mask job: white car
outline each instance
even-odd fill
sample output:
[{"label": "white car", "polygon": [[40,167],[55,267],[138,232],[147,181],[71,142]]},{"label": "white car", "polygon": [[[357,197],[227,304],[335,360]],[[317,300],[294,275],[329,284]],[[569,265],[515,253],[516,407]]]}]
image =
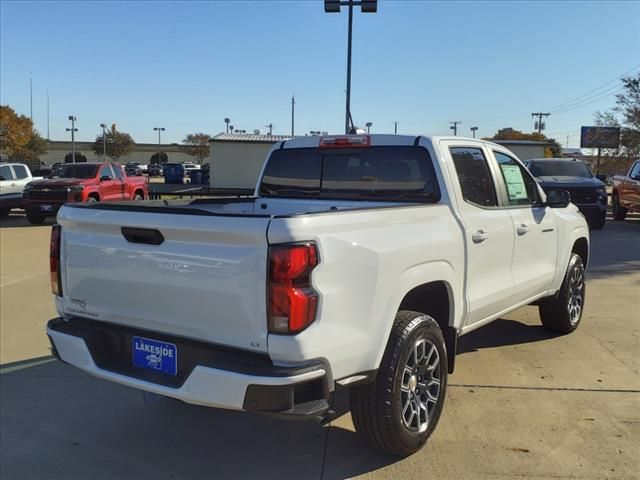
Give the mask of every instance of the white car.
[{"label": "white car", "polygon": [[[589,259],[589,232],[586,221],[564,191],[546,194],[512,152],[497,144],[471,138],[386,135],[350,135],[299,138],[275,144],[266,161],[253,197],[148,202],[144,204],[68,204],[60,210],[51,243],[52,284],[59,317],[48,322],[47,332],[60,359],[97,377],[198,405],[265,413],[286,418],[332,419],[331,398],[337,388],[351,388],[351,410],[355,427],[373,446],[396,455],[408,455],[420,449],[434,430],[443,409],[449,373],[453,372],[458,338],[522,306],[536,303],[545,328],[567,334],[579,327],[585,298],[585,272]],[[159,354],[160,371],[149,365],[144,355]],[[141,305],[141,294],[155,299]]]},{"label": "white car", "polygon": [[2,163],[0,166],[0,212],[2,216],[8,215],[13,208],[20,208],[22,205],[22,197],[23,191],[26,185],[33,180],[42,179],[42,177],[33,177],[28,166],[20,163]]}]

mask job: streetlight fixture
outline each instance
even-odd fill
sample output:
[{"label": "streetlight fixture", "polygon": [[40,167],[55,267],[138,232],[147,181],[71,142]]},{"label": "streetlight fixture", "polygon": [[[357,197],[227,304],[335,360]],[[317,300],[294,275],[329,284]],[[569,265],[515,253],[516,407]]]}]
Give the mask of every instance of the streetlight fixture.
[{"label": "streetlight fixture", "polygon": [[229,131],[230,118],[224,118],[224,121],[226,125],[226,132],[228,135]]},{"label": "streetlight fixture", "polygon": [[76,162],[75,157],[76,159],[75,142],[75,132],[79,130],[75,127],[76,117],[72,115],[68,116],[68,120],[70,120],[72,125],[71,128],[66,128],[66,131],[71,131],[72,151],[72,163]]},{"label": "streetlight fixture", "polygon": [[309,131],[310,135],[316,136],[320,136],[321,135],[321,131],[313,130]]},{"label": "streetlight fixture", "polygon": [[348,6],[348,36],[347,59],[347,77],[346,100],[345,125],[345,134],[349,134],[351,117],[350,108],[351,86],[351,67],[352,43],[353,6],[361,6],[361,13],[375,13],[377,10],[377,0],[325,0],[324,5],[325,13],[339,13],[342,6]]},{"label": "streetlight fixture", "polygon": [[101,123],[100,126],[102,128],[103,136],[103,162],[106,161],[106,130],[107,126],[105,123]]},{"label": "streetlight fixture", "polygon": [[372,126],[372,122],[366,122],[365,125],[367,129],[367,134],[370,134],[370,127]]},{"label": "streetlight fixture", "polygon": [[163,127],[154,127],[153,130],[158,132],[158,147],[159,145],[158,154],[158,163],[160,164],[164,163],[162,162],[161,149],[161,132],[167,130]]},{"label": "streetlight fixture", "polygon": [[472,127],[470,129],[472,132],[473,138],[477,137],[476,136],[476,132],[478,129],[478,127],[476,126]]}]

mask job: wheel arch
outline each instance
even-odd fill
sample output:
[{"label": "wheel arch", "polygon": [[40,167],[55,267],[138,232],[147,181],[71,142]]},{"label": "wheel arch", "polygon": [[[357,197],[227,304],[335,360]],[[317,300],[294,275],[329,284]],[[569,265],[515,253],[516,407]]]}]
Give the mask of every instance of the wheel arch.
[{"label": "wheel arch", "polygon": [[574,241],[572,248],[571,253],[575,253],[580,256],[586,268],[588,264],[589,260],[589,243],[585,237],[580,237]]},{"label": "wheel arch", "polygon": [[87,199],[91,197],[96,198],[96,200],[100,201],[100,196],[99,192],[95,191],[89,191],[86,196]]},{"label": "wheel arch", "polygon": [[457,343],[457,332],[462,320],[463,308],[461,278],[459,284],[456,279],[461,275],[454,270],[452,265],[444,261],[436,261],[415,266],[405,271],[399,280],[385,311],[385,331],[376,360],[376,365],[379,366],[398,311],[403,310],[411,310],[424,313],[434,318],[439,325],[444,335],[447,349],[448,367],[449,373],[453,372]]}]

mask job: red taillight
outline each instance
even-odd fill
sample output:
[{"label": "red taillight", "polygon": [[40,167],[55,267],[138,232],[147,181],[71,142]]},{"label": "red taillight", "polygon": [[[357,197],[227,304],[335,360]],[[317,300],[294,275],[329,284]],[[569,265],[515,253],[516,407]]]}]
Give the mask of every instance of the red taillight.
[{"label": "red taillight", "polygon": [[370,137],[367,135],[354,135],[350,136],[331,136],[321,137],[319,147],[322,148],[334,148],[355,147],[370,146]]},{"label": "red taillight", "polygon": [[52,293],[58,296],[62,296],[61,272],[60,269],[60,253],[61,231],[61,225],[56,224],[52,227],[50,243],[50,274]]},{"label": "red taillight", "polygon": [[318,298],[311,286],[310,279],[311,272],[318,263],[317,251],[315,245],[311,244],[301,245],[279,245],[270,247],[269,254],[268,307],[268,328],[271,333],[287,334],[298,333],[310,325],[315,319]]}]

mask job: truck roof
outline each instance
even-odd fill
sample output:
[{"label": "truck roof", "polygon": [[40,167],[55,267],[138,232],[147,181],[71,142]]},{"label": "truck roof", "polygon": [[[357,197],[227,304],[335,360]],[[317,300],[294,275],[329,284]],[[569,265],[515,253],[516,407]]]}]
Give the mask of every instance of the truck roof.
[{"label": "truck roof", "polygon": [[322,139],[329,138],[348,138],[369,137],[370,141],[369,145],[376,146],[391,146],[396,145],[401,146],[403,145],[408,146],[413,145],[418,137],[423,138],[433,143],[442,140],[473,141],[471,142],[488,143],[498,146],[500,145],[480,139],[460,136],[438,136],[416,135],[377,134],[362,135],[344,134],[346,135],[310,136],[300,137],[284,141],[279,144],[277,148],[309,148],[318,147]]}]

